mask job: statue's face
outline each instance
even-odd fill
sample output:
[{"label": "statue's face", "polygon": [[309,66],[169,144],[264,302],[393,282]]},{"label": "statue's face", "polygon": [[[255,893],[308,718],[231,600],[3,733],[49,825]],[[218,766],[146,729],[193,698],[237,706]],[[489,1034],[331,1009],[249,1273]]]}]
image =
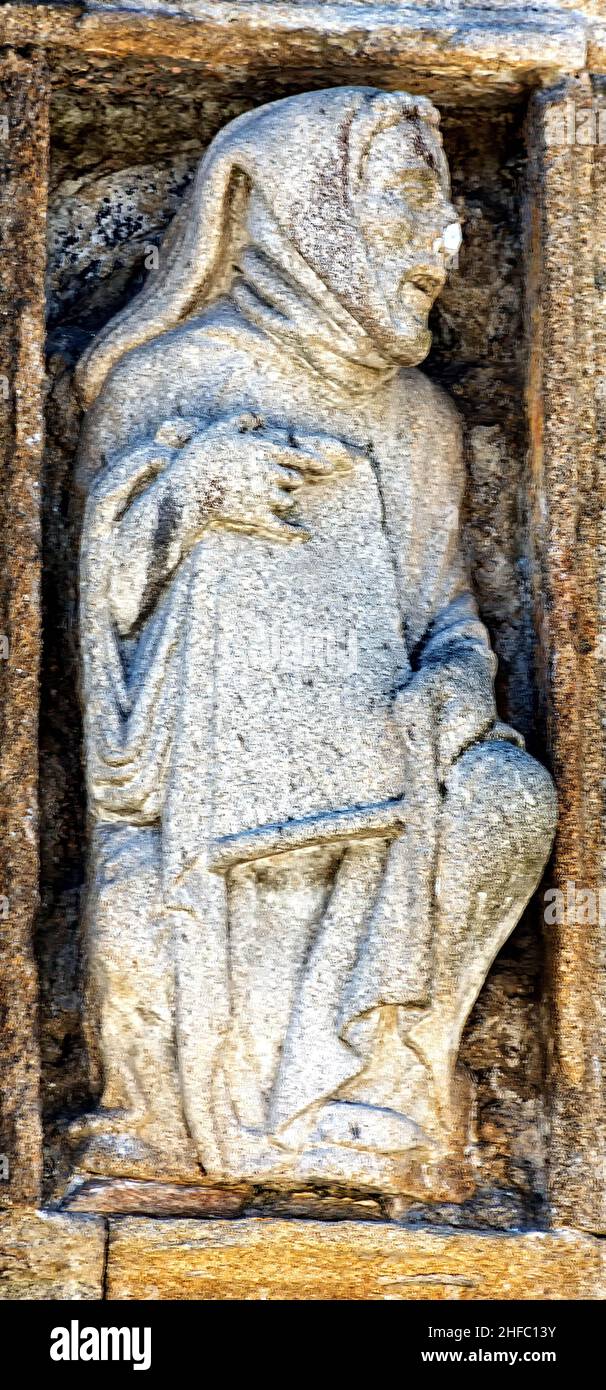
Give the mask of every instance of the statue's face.
[{"label": "statue's face", "polygon": [[392,323],[400,360],[414,364],[426,357],[431,341],[428,325],[429,312],[444,283],[448,266],[459,247],[461,239],[459,222],[448,192],[448,171],[443,151],[431,127],[417,122],[405,122],[379,133],[372,142],[366,159],[357,201],[357,214],[368,250],[369,260]]}]

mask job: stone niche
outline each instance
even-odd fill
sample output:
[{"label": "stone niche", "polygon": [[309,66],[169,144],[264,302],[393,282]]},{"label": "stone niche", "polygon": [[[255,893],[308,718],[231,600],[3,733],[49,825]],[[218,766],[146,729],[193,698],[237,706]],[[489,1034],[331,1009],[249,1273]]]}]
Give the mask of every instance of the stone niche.
[{"label": "stone niche", "polygon": [[[337,6],[187,4],[158,8],[4,6],[0,15],[1,81],[11,132],[0,199],[0,237],[10,249],[0,322],[4,399],[3,528],[5,556],[2,800],[6,823],[0,987],[6,1036],[2,1141],[10,1173],[0,1187],[0,1251],[13,1297],[99,1297],[105,1260],[110,1297],[191,1297],[187,1264],[203,1271],[210,1297],[315,1297],[394,1297],[390,1278],[397,1263],[397,1296],[406,1298],[601,1297],[605,1285],[597,1236],[604,1233],[603,946],[599,920],[543,925],[543,891],[569,884],[598,893],[602,875],[603,683],[602,378],[606,236],[603,208],[602,27],[568,11],[495,9]],[[273,99],[327,86],[366,84],[429,96],[437,105],[464,240],[430,319],[434,342],[423,370],[450,393],[462,416],[467,474],[463,526],[474,590],[498,660],[497,708],[554,776],[561,803],[557,839],[545,880],[490,970],[465,1028],[460,1056],[476,1086],[474,1189],[460,1201],[427,1200],[329,1183],[288,1188],[249,1182],[82,1181],[75,1171],[70,1125],[93,1101],[85,1032],[82,911],[87,839],[76,607],[80,513],[72,475],[82,419],[71,377],[90,338],[136,295],[210,139],[232,118]]]}]

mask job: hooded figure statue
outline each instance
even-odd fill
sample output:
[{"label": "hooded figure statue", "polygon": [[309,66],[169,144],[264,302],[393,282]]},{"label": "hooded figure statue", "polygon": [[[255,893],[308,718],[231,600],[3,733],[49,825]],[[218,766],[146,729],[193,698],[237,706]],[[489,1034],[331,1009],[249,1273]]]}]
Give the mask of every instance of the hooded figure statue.
[{"label": "hooded figure statue", "polygon": [[551,780],[496,715],[493,691],[495,660],[467,580],[458,531],[463,472],[458,418],[448,399],[415,368],[429,349],[428,314],[460,239],[435,110],[427,100],[365,88],[336,88],[278,101],[231,122],[210,146],[143,291],[95,340],[78,367],[77,384],[87,410],[78,472],[87,496],[81,554],[80,611],[91,848],[87,916],[89,1023],[100,1105],[79,1127],[81,1170],[95,1174],[327,1182],[460,1200],[469,1190],[470,1084],[457,1060],[463,1025],[490,966],[541,878],[556,819]]}]

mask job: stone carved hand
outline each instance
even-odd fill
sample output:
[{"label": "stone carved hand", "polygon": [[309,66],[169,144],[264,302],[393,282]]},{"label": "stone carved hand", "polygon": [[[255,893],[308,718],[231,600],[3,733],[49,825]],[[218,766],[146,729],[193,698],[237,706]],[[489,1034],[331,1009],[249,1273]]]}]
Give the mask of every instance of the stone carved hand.
[{"label": "stone carved hand", "polygon": [[201,481],[200,511],[205,523],[250,535],[286,542],[309,539],[309,532],[291,517],[300,489],[351,471],[351,456],[346,446],[339,441],[323,436],[301,435],[265,426],[258,416],[248,413],[212,425],[191,437],[178,457],[176,466],[189,474],[194,467]]},{"label": "stone carved hand", "polygon": [[486,735],[497,717],[493,688],[493,660],[486,660],[477,650],[467,655],[456,655],[422,666],[396,696],[395,711],[398,725],[411,752],[418,757],[427,757],[427,743],[433,751],[438,781],[443,784],[451,766],[466,748]]},{"label": "stone carved hand", "polygon": [[[351,472],[353,451],[339,441],[325,436],[300,435],[264,426],[258,416],[248,413],[206,424],[180,417],[163,421],[151,441],[116,456],[117,477],[110,471],[114,511],[122,509],[112,528],[113,561],[110,578],[110,607],[115,624],[122,637],[130,632],[183,558],[210,529],[224,529],[280,542],[307,541],[311,533],[291,515],[299,489]],[[131,498],[124,508],[122,473],[127,474]]]}]

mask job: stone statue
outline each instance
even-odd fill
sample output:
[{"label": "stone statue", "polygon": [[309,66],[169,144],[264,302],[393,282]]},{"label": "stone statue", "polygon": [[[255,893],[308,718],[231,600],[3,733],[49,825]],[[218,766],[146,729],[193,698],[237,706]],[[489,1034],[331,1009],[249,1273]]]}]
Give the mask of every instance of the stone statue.
[{"label": "stone statue", "polygon": [[234,120],[213,140],[143,292],[95,340],[79,365],[77,381],[86,409],[79,476],[87,497],[81,553],[81,640],[91,847],[87,918],[90,1032],[100,1104],[80,1125],[80,1170],[98,1174],[246,1179],[280,1185],[324,1182],[458,1200],[470,1190],[471,1084],[457,1060],[463,1026],[491,965],[540,879],[553,839],[555,808],[551,779],[496,716],[493,687],[496,662],[469,586],[460,547],[459,509],[464,478],[458,415],[445,395],[416,369],[429,349],[428,315],[461,239],[434,107],[426,99],[368,88],[335,88],[275,102]]}]

